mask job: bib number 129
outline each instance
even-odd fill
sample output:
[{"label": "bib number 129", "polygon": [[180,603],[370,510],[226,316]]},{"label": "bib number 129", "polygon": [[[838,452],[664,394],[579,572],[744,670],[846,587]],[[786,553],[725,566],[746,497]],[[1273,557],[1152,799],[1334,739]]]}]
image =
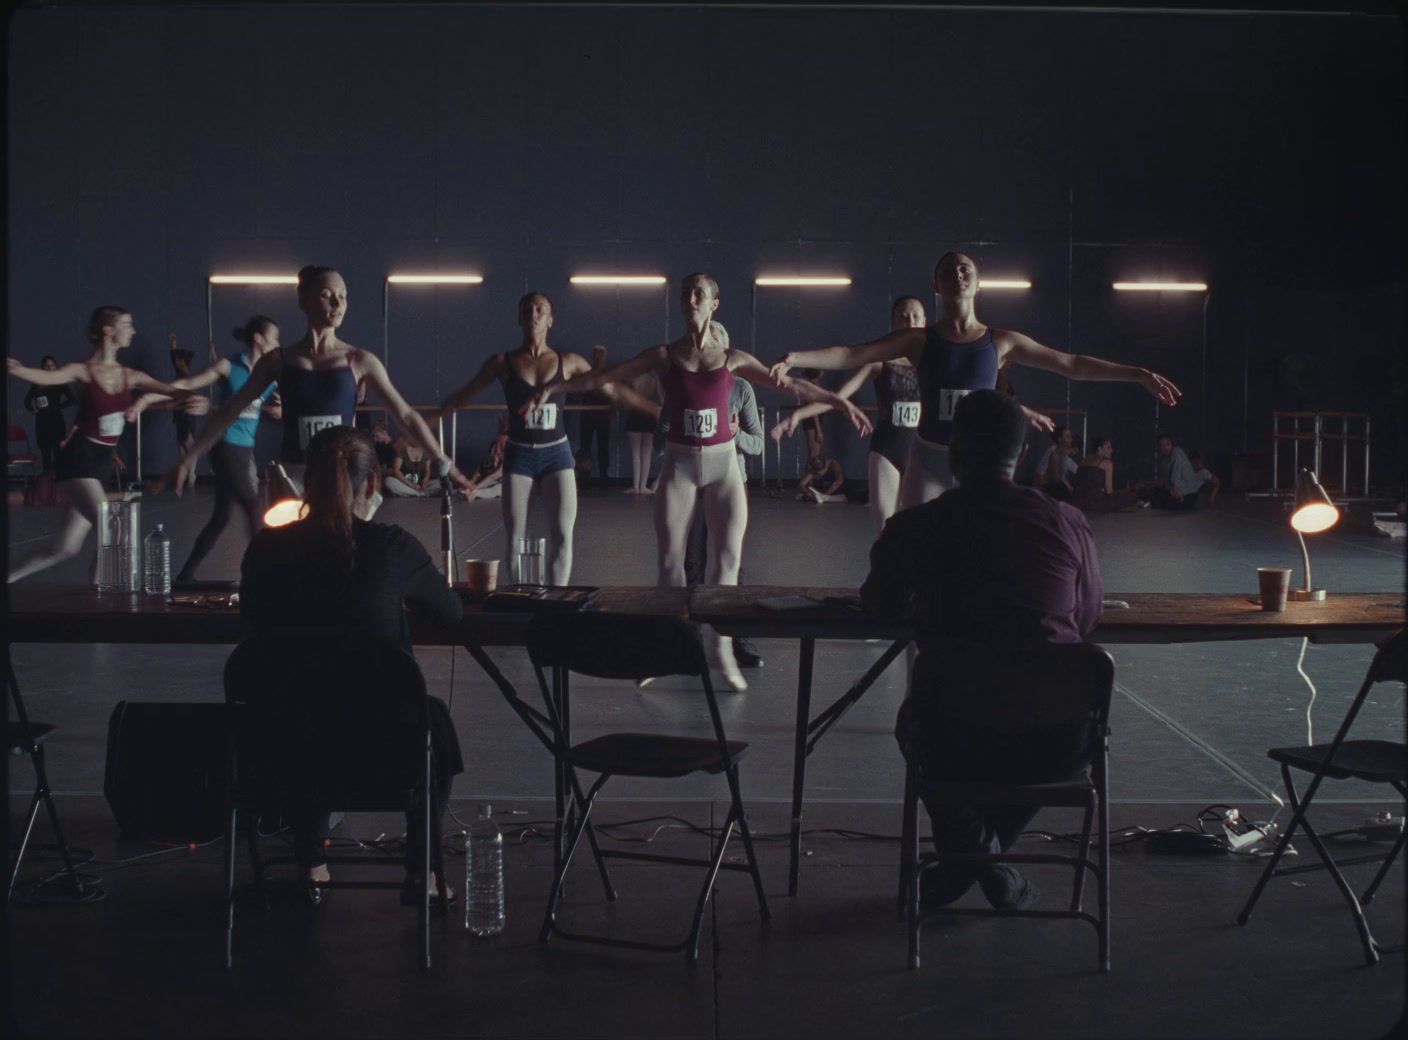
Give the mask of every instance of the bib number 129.
[{"label": "bib number 129", "polygon": [[718,413],[716,408],[709,408],[696,411],[688,409],[684,410],[684,434],[689,437],[703,439],[712,438],[718,431]]}]

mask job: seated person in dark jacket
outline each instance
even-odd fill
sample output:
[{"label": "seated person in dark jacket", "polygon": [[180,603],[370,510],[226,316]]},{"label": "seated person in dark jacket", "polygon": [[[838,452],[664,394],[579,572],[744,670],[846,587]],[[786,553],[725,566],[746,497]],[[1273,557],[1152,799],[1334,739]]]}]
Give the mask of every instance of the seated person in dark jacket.
[{"label": "seated person in dark jacket", "polygon": [[[1014,484],[1011,478],[1025,439],[1025,419],[1015,400],[996,391],[974,391],[963,398],[954,413],[950,457],[958,487],[925,504],[899,512],[890,519],[871,551],[871,569],[860,593],[868,613],[885,619],[913,614],[918,652],[909,697],[899,712],[896,734],[907,760],[919,770],[921,799],[927,782],[964,779],[1039,782],[1069,778],[1089,765],[1090,749],[1071,731],[1034,733],[998,743],[944,719],[942,642],[955,641],[1006,656],[1034,644],[1084,641],[1100,620],[1103,586],[1091,531],[1082,512],[1035,489]],[[1035,814],[1030,807],[935,806],[929,810],[937,850],[961,853],[1006,851]],[[1025,908],[1037,901],[1036,887],[1007,865],[972,868],[951,863],[925,872],[921,901],[926,908],[953,902],[976,881],[996,908]]]},{"label": "seated person in dark jacket", "polygon": [[[241,612],[256,630],[333,626],[388,639],[411,651],[407,606],[446,626],[461,622],[462,605],[417,539],[396,525],[370,522],[380,502],[381,473],[372,439],[351,427],[333,427],[318,434],[308,443],[305,479],[308,517],[286,526],[265,528],[251,540],[242,563]],[[445,702],[434,696],[428,699],[435,810],[444,814],[452,776],[464,771],[459,744]],[[313,882],[329,880],[322,842],[328,832],[327,816],[294,822],[296,855]],[[422,808],[407,811],[407,841],[413,855],[424,847],[421,832]],[[418,862],[407,879],[407,898],[418,895],[415,886],[429,883],[434,893],[434,877]]]}]

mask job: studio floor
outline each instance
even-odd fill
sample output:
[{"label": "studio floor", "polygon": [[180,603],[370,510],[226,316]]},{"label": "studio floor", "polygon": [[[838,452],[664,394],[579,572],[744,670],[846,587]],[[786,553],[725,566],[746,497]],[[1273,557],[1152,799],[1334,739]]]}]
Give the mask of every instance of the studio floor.
[{"label": "studio floor", "polygon": [[[906,970],[904,930],[893,911],[898,830],[902,767],[891,732],[904,681],[896,665],[831,732],[810,759],[801,893],[787,897],[785,845],[768,837],[761,844],[773,922],[763,930],[744,877],[722,879],[695,969],[675,958],[535,941],[552,855],[531,824],[549,817],[550,760],[462,651],[418,651],[432,692],[450,701],[467,764],[451,803],[459,821],[490,801],[512,834],[507,858],[508,930],[496,940],[471,940],[449,919],[436,922],[431,973],[414,967],[415,914],[382,893],[337,892],[319,909],[286,907],[242,912],[234,973],[222,970],[219,846],[176,851],[120,839],[102,796],[107,719],[116,701],[218,701],[225,647],[15,646],[14,664],[32,715],[60,726],[48,745],[49,770],[72,842],[91,850],[108,897],[90,906],[15,906],[11,914],[13,1009],[20,1026],[37,1036],[753,1036],[949,1035],[962,1036],[1382,1036],[1400,1019],[1405,991],[1402,954],[1366,969],[1348,911],[1323,872],[1274,882],[1246,928],[1232,923],[1260,867],[1253,857],[1192,859],[1155,855],[1134,843],[1113,858],[1113,974],[1096,975],[1094,933],[1082,923],[962,919],[929,926],[920,971]],[[1254,819],[1272,818],[1281,780],[1266,748],[1330,737],[1372,658],[1371,646],[1310,646],[1298,675],[1299,641],[1117,647],[1111,770],[1114,827],[1188,824],[1205,805],[1232,804]],[[1258,565],[1299,566],[1299,551],[1279,502],[1223,497],[1214,509],[1182,516],[1149,511],[1093,518],[1107,592],[1253,592]],[[866,573],[872,521],[864,505],[808,505],[752,490],[744,583],[856,586]],[[729,737],[750,742],[741,782],[757,833],[784,833],[791,780],[796,645],[762,640],[764,663],[745,693],[722,696]],[[594,489],[581,497],[573,581],[591,584],[651,584],[655,558],[650,499]],[[614,780],[598,812],[603,821],[675,817],[617,828],[611,840],[690,850],[719,808],[722,782],[695,778],[670,783]],[[696,875],[687,869],[619,869],[620,902],[608,910],[588,868],[568,891],[574,922],[669,938],[684,930]],[[1371,534],[1368,506],[1355,506],[1339,527],[1312,540],[1316,584],[1335,591],[1404,594],[1404,544]],[[578,735],[604,725],[701,733],[708,724],[700,697],[682,681],[648,687],[578,686],[573,721]],[[1327,829],[1354,827],[1379,810],[1403,811],[1381,789],[1341,782],[1319,797]],[[208,490],[147,500],[143,521],[166,523],[180,559],[209,512]],[[838,641],[817,647],[815,697],[840,693],[883,649]],[[461,554],[502,555],[498,502],[460,504],[455,533]],[[1388,684],[1371,693],[1355,735],[1404,739],[1404,692]],[[1370,911],[1380,941],[1403,942],[1404,874],[1397,865]],[[389,500],[379,518],[403,524],[433,550],[438,542],[438,502]],[[12,558],[42,544],[58,517],[56,510],[10,508]],[[236,577],[244,535],[233,527],[207,563],[203,577]],[[337,830],[344,839],[400,835],[396,819],[354,815]],[[515,684],[532,678],[521,651],[493,653]],[[87,565],[73,560],[30,581],[83,582]],[[1058,904],[1065,875],[1036,867],[1046,903]],[[30,782],[27,763],[13,759],[12,819]],[[1033,826],[1068,831],[1072,822],[1053,812]],[[1366,885],[1372,869],[1356,867],[1350,880]]]}]

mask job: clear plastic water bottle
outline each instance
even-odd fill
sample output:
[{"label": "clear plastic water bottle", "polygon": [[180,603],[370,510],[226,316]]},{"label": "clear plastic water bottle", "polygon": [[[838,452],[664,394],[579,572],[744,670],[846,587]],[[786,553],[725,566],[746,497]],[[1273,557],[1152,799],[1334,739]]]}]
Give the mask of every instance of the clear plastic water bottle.
[{"label": "clear plastic water bottle", "polygon": [[503,870],[503,841],[501,832],[492,817],[492,806],[485,804],[468,827],[465,842],[466,872],[465,929],[475,936],[492,936],[502,932],[505,922]]},{"label": "clear plastic water bottle", "polygon": [[145,592],[149,595],[168,595],[171,590],[171,539],[165,532],[162,524],[158,523],[153,531],[146,537],[143,547],[143,555],[145,571]]}]

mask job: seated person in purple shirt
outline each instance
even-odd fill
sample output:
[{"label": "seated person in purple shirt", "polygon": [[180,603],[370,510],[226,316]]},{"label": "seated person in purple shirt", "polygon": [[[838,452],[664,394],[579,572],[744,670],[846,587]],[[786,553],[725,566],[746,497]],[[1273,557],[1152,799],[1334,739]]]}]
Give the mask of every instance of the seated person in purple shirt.
[{"label": "seated person in purple shirt", "polygon": [[[1033,644],[1080,642],[1093,631],[1101,615],[1103,586],[1091,530],[1082,512],[1035,489],[1015,484],[1011,478],[1025,440],[1026,421],[1016,400],[996,391],[982,390],[965,395],[954,412],[950,458],[958,487],[925,504],[899,512],[890,519],[871,551],[871,570],[860,592],[867,613],[887,620],[913,615],[918,652],[913,671],[910,697],[901,708],[895,732],[904,755],[918,771],[921,799],[928,781],[997,779],[1034,783],[1069,778],[1089,766],[1090,754],[1084,735],[1065,730],[1026,733],[1000,741],[954,724],[943,712],[941,643],[956,640],[1005,656]],[[929,810],[936,849],[955,853],[1006,851],[1034,816],[1033,807],[935,806]],[[954,902],[976,882],[994,908],[1023,909],[1036,903],[1037,887],[1006,864],[976,868],[953,864],[926,871],[920,901],[927,908]]]}]

